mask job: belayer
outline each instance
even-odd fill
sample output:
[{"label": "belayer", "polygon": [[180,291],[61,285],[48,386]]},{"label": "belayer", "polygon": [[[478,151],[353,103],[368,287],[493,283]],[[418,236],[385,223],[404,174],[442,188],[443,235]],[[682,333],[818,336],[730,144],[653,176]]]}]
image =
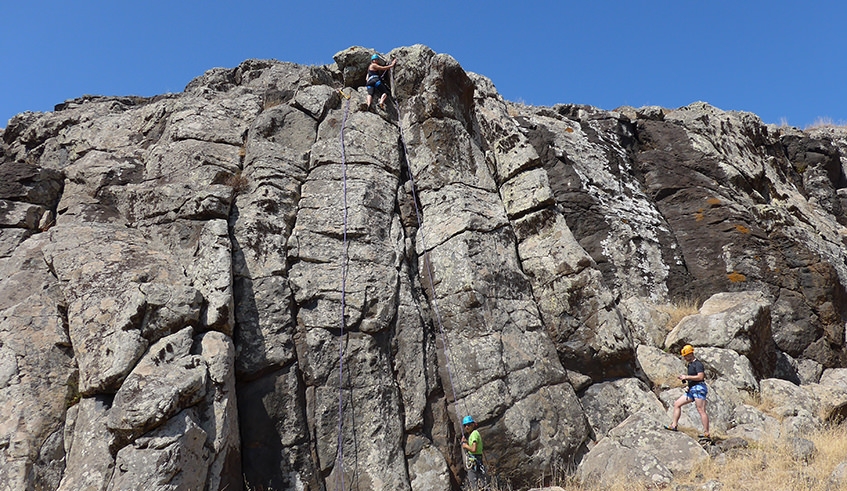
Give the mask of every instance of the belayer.
[{"label": "belayer", "polygon": [[379,55],[373,54],[368,68],[366,78],[367,94],[367,104],[368,110],[370,110],[374,94],[377,93],[381,95],[378,104],[381,109],[385,109],[385,101],[390,92],[387,85],[383,80],[383,76],[392,68],[396,65],[396,58],[390,64],[386,65]]},{"label": "belayer", "polygon": [[[486,472],[483,462],[483,444],[481,436],[477,428],[477,424],[472,417],[468,415],[463,418],[463,434],[461,446],[467,453],[467,478],[470,490],[481,490],[486,488],[487,479]],[[463,436],[468,433],[467,437]]]}]

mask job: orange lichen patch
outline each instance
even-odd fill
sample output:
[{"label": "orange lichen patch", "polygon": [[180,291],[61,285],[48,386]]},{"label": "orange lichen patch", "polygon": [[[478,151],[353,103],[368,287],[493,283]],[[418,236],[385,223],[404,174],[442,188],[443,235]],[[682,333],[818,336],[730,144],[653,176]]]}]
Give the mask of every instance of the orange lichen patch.
[{"label": "orange lichen patch", "polygon": [[719,206],[723,203],[720,199],[713,197],[707,199],[707,203],[711,206],[716,207],[714,206]]},{"label": "orange lichen patch", "polygon": [[574,132],[573,128],[568,127],[564,130],[568,133],[572,133]]},{"label": "orange lichen patch", "polygon": [[702,221],[704,218],[704,211],[702,208],[695,213],[695,221]]},{"label": "orange lichen patch", "polygon": [[746,281],[746,276],[743,274],[733,271],[727,275],[729,281],[733,283],[737,283]]},{"label": "orange lichen patch", "polygon": [[750,229],[745,226],[741,224],[737,224],[736,226],[735,224],[735,229],[739,232],[743,234],[748,234],[750,233]]}]

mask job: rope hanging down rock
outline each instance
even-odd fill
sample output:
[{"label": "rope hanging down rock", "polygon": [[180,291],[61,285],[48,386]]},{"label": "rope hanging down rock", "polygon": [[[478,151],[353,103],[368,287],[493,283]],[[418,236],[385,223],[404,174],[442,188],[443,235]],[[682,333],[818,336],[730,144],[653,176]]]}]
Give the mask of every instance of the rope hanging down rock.
[{"label": "rope hanging down rock", "polygon": [[344,132],[349,111],[350,97],[340,91],[342,96],[346,98],[345,108],[339,136],[341,153],[342,189],[343,241],[342,245],[341,266],[342,277],[341,282],[341,311],[339,343],[338,384],[339,391],[338,396],[337,459],[337,466],[336,491],[344,490],[343,444],[343,370],[345,335],[346,287],[348,255],[347,227],[348,223],[347,188],[346,161],[346,149],[344,139]]}]

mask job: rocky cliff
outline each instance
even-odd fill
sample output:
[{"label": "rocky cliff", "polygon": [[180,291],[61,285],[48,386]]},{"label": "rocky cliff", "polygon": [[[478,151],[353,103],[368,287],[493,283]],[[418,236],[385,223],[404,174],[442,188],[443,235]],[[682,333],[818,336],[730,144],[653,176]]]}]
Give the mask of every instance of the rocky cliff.
[{"label": "rocky cliff", "polygon": [[[86,97],[57,105],[55,112],[18,114],[2,132],[0,153],[0,490],[186,490],[457,489],[462,477],[459,420],[468,413],[480,422],[490,469],[520,489],[564,467],[595,477],[627,447],[627,430],[651,435],[680,389],[667,381],[684,368],[675,354],[683,343],[695,344],[709,369],[714,430],[721,432],[794,431],[847,413],[845,337],[847,130],[777,128],[748,113],[725,112],[701,102],[673,110],[654,107],[602,110],[585,106],[530,107],[506,102],[487,78],[464,71],[452,57],[417,46],[394,49],[393,103],[385,110],[365,107],[364,71],[372,51],[353,47],[335,55],[335,64],[320,67],[251,59],[232,69],[213,69],[189,83],[182,93],[152,97]],[[741,393],[785,394],[786,417],[775,423],[744,403]],[[703,303],[701,310],[669,331],[667,304]],[[671,479],[674,466],[653,455],[652,479]],[[641,465],[650,453],[642,448],[626,457]]]}]

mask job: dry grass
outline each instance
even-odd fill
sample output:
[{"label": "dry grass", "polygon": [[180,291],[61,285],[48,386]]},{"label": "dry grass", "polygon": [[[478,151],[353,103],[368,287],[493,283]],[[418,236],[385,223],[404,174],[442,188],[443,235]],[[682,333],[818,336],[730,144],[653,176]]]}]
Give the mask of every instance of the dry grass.
[{"label": "dry grass", "polygon": [[692,472],[689,478],[692,483],[698,482],[697,474],[702,474],[705,480],[717,480],[723,483],[726,489],[773,490],[784,489],[816,491],[829,491],[829,478],[836,466],[843,462],[847,453],[847,426],[827,427],[805,436],[815,444],[816,452],[809,462],[796,458],[786,441],[763,442],[747,449],[728,456],[724,459],[710,460]]},{"label": "dry grass", "polygon": [[671,331],[684,317],[698,313],[700,306],[700,302],[695,299],[687,298],[681,300],[675,301],[671,303],[657,306],[658,310],[667,314],[669,317],[665,326],[667,331]]},{"label": "dry grass", "polygon": [[[816,444],[816,452],[809,462],[795,458],[787,441],[774,440],[753,445],[746,449],[734,450],[696,466],[686,475],[677,475],[671,489],[701,489],[706,482],[719,482],[724,490],[768,491],[785,490],[830,491],[835,489],[830,482],[830,477],[837,466],[846,460],[847,452],[847,424],[824,428],[804,437]],[[622,481],[581,485],[571,478],[556,485],[567,491],[641,491],[652,489],[641,483]]]},{"label": "dry grass", "polygon": [[777,406],[772,400],[763,398],[759,392],[754,392],[752,393],[742,393],[742,400],[744,404],[755,408],[764,413],[769,413]]},{"label": "dry grass", "polygon": [[226,178],[225,184],[233,188],[233,193],[236,195],[241,194],[248,190],[250,184],[247,178],[242,175],[240,171]]},{"label": "dry grass", "polygon": [[814,122],[805,128],[806,130],[820,128],[847,128],[847,122],[843,121],[835,122],[831,118],[827,117],[817,117]]},{"label": "dry grass", "polygon": [[518,99],[518,101],[512,103],[507,105],[507,113],[512,117],[516,117],[521,115],[521,109],[526,109],[526,104],[522,99]]}]

